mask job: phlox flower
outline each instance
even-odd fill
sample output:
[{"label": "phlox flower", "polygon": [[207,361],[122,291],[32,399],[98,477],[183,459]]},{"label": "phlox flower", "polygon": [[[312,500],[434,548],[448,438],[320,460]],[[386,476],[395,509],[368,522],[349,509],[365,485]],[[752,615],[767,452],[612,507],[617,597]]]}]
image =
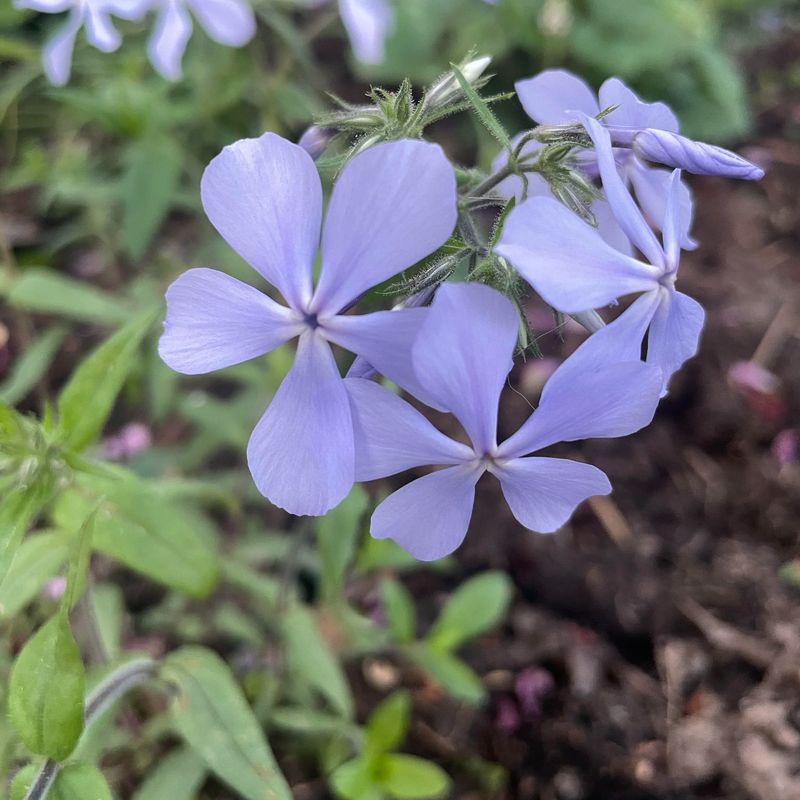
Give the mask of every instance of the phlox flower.
[{"label": "phlox flower", "polygon": [[155,69],[168,80],[177,80],[181,75],[182,59],[193,29],[192,20],[193,15],[211,39],[225,46],[241,47],[252,39],[256,30],[256,20],[252,9],[246,0],[154,0],[153,5],[158,15],[154,29],[147,46],[149,58]]},{"label": "phlox flower", "polygon": [[270,501],[294,514],[322,515],[345,497],[354,482],[353,424],[348,397],[330,346],[334,343],[363,357],[384,375],[404,385],[416,387],[408,345],[428,310],[419,307],[354,316],[344,313],[365,291],[402,271],[437,249],[450,236],[456,221],[456,189],[454,171],[438,145],[408,140],[380,144],[359,154],[344,167],[334,187],[322,228],[320,273],[315,285],[311,274],[322,226],[322,186],[313,161],[304,149],[271,133],[227,146],[208,166],[202,178],[201,196],[206,215],[230,246],[284,296],[285,307],[251,286],[211,268],[191,269],[167,289],[167,316],[158,351],[165,362],[180,373],[198,374],[233,365],[266,353],[293,338],[299,338],[294,364],[252,433],[247,449],[248,465],[257,487]]},{"label": "phlox flower", "polygon": [[515,434],[497,445],[498,401],[511,366],[518,333],[518,316],[510,301],[494,289],[475,283],[441,286],[411,348],[416,382],[439,407],[453,413],[463,427],[471,444],[460,443],[440,433],[417,409],[380,385],[358,377],[345,380],[351,403],[356,438],[355,479],[371,480],[428,464],[446,467],[415,480],[388,496],[377,508],[371,519],[371,534],[377,538],[391,538],[417,558],[431,561],[455,550],[464,539],[472,512],[476,482],[486,471],[497,477],[512,513],[523,526],[539,532],[551,532],[564,525],[578,504],[590,496],[607,494],[612,490],[606,475],[594,466],[567,459],[527,456],[557,442],[628,435],[651,422],[657,403],[662,380],[657,370],[637,360],[606,365],[575,353],[547,380],[539,406]]},{"label": "phlox flower", "polygon": [[598,360],[639,358],[645,334],[648,342],[646,360],[659,368],[663,376],[663,392],[672,374],[696,352],[705,314],[698,302],[675,289],[680,260],[681,224],[680,170],[675,170],[671,176],[661,245],[618,175],[608,131],[593,117],[583,116],[583,122],[595,145],[598,165],[608,203],[619,225],[646,260],[638,260],[609,246],[595,229],[554,199],[546,197],[534,197],[514,208],[509,214],[495,251],[509,261],[546,301],[563,312],[574,313],[610,304],[626,294],[641,293],[640,297],[614,321],[590,337],[581,349]]},{"label": "phlox flower", "polygon": [[112,15],[129,20],[140,20],[144,15],[153,0],[15,0],[15,7],[30,9],[44,13],[54,13],[69,12],[66,22],[46,44],[42,52],[43,67],[48,80],[56,86],[66,85],[70,77],[72,57],[77,34],[82,27],[90,45],[103,52],[113,52],[121,45],[121,38],[112,21]]},{"label": "phlox flower", "polygon": [[[610,78],[603,83],[597,96],[581,78],[566,70],[552,69],[516,83],[515,88],[525,111],[536,123],[547,125],[556,125],[574,123],[578,112],[594,117],[607,108],[617,106],[615,110],[603,118],[602,124],[626,131],[638,131],[644,129],[658,129],[678,134],[679,126],[678,120],[670,108],[662,102],[645,103],[619,78]],[[640,205],[655,226],[663,230],[671,171],[650,166],[631,148],[615,148],[615,158],[624,181],[632,188]],[[692,200],[689,188],[682,181],[679,188],[680,202],[681,246],[688,249],[697,245],[689,236],[692,220]],[[581,151],[580,156],[582,168],[593,177],[597,174],[596,162],[591,151]],[[612,242],[617,247],[623,240],[618,238]],[[530,147],[542,147],[539,143],[533,142]]]}]

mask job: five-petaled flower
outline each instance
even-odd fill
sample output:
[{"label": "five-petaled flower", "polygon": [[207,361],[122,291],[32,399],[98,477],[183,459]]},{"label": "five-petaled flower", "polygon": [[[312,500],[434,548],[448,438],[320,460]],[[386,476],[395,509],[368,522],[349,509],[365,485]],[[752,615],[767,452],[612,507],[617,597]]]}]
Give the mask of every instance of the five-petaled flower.
[{"label": "five-petaled flower", "polygon": [[705,315],[701,306],[693,299],[675,289],[681,249],[681,207],[680,170],[672,173],[663,228],[663,247],[645,220],[618,174],[608,132],[597,120],[582,114],[582,120],[595,146],[597,161],[607,200],[621,229],[648,261],[638,260],[608,245],[595,229],[552,198],[535,196],[511,211],[495,251],[507,259],[547,302],[564,312],[573,313],[610,304],[622,296],[643,292],[641,296],[613,322],[590,337],[582,348],[599,360],[639,358],[643,340],[647,332],[647,361],[662,370],[665,391],[670,377],[685,361],[696,353]]},{"label": "five-petaled flower", "polygon": [[293,338],[300,337],[294,364],[250,437],[247,451],[248,463],[257,487],[271,502],[295,514],[321,515],[340,502],[354,483],[354,439],[350,403],[330,346],[331,342],[362,356],[383,374],[427,398],[414,379],[409,345],[428,310],[421,307],[351,316],[344,313],[363,293],[427,256],[447,240],[456,221],[456,184],[452,167],[438,145],[408,140],[380,144],[354,157],[342,171],[334,187],[322,231],[320,275],[314,287],[312,269],[319,242],[322,213],[322,188],[314,162],[304,149],[268,132],[258,139],[242,140],[226,148],[206,167],[200,191],[207,216],[232,248],[284,295],[285,307],[252,287],[213,269],[192,269],[180,277],[167,290],[167,318],[158,349],[164,361],[179,372],[197,374],[232,365],[263,354]]},{"label": "five-petaled flower", "polygon": [[661,387],[660,371],[637,360],[604,364],[577,352],[552,375],[543,391],[539,407],[514,435],[497,445],[499,397],[511,367],[520,321],[509,299],[489,287],[474,283],[442,285],[411,348],[417,386],[405,385],[414,394],[420,385],[431,402],[455,415],[469,437],[470,445],[446,437],[408,403],[378,384],[357,377],[345,380],[351,401],[356,438],[355,479],[371,480],[424,465],[446,466],[400,488],[379,505],[371,520],[371,534],[377,538],[392,538],[418,559],[433,560],[454,551],[464,539],[472,512],[476,482],[486,471],[497,477],[513,514],[523,526],[541,532],[553,532],[567,521],[578,504],[590,496],[610,493],[611,487],[605,474],[591,465],[561,458],[526,457],[556,442],[627,435],[647,425],[653,417]]}]

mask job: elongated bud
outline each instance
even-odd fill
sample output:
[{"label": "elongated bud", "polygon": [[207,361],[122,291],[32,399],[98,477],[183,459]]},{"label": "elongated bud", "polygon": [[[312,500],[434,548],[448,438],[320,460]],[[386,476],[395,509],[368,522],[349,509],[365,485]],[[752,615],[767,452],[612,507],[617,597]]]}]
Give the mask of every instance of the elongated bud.
[{"label": "elongated bud", "polygon": [[322,154],[335,134],[332,130],[312,125],[302,134],[297,144],[308,152],[312,159],[317,160]]},{"label": "elongated bud", "polygon": [[764,170],[729,150],[716,146],[691,140],[678,134],[656,129],[646,129],[633,136],[633,150],[641,158],[675,168],[683,169],[691,173],[702,175],[712,175],[749,180],[760,180],[764,175]]},{"label": "elongated bud", "polygon": [[[431,86],[426,94],[423,108],[428,109],[442,107],[460,98],[463,94],[455,74],[451,71],[444,75]],[[478,81],[491,62],[491,56],[482,56],[472,59],[459,67],[467,82],[473,84]]]}]

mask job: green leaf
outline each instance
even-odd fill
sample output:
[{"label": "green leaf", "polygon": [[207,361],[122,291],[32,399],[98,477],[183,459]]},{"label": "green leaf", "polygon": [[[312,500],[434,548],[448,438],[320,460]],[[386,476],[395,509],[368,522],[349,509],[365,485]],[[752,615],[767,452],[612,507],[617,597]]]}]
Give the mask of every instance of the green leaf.
[{"label": "green leaf", "polygon": [[284,731],[303,737],[315,737],[337,735],[355,736],[358,731],[353,724],[346,721],[339,717],[324,713],[312,708],[297,706],[282,706],[271,709],[270,720],[271,725]]},{"label": "green leaf", "polygon": [[66,535],[59,532],[48,532],[32,535],[23,541],[13,560],[9,571],[0,583],[0,619],[10,619],[34,599],[49,578],[53,577],[67,559],[69,549]]},{"label": "green leaf", "polygon": [[464,642],[497,625],[504,617],[511,597],[512,589],[510,580],[505,573],[498,571],[490,571],[477,576],[462,584],[452,595],[429,632],[426,639],[432,648],[450,651],[454,649]]},{"label": "green leaf", "polygon": [[359,485],[355,485],[350,493],[341,504],[316,521],[317,548],[322,568],[322,593],[327,600],[341,595],[346,569],[353,559],[361,532],[361,521],[368,504],[368,499],[364,490]]},{"label": "green leaf", "polygon": [[58,430],[62,440],[68,448],[81,451],[96,440],[103,428],[118,394],[135,363],[139,345],[154,321],[154,312],[137,318],[114,334],[88,356],[77,368],[60,394],[58,400]]},{"label": "green leaf", "polygon": [[380,588],[381,599],[387,620],[389,629],[394,639],[399,643],[406,643],[414,640],[416,627],[416,614],[413,599],[404,585],[395,579],[388,578],[381,581]]},{"label": "green leaf", "polygon": [[51,789],[48,793],[48,800],[113,800],[111,791],[103,774],[93,765],[82,763],[70,763],[60,770]]},{"label": "green leaf", "polygon": [[80,598],[85,588],[92,548],[92,542],[98,507],[96,503],[81,524],[74,541],[70,556],[66,587],[61,604],[62,613],[66,616]]},{"label": "green leaf", "polygon": [[332,789],[338,796],[347,800],[382,800],[383,794],[376,783],[371,767],[365,759],[357,758],[340,765],[330,776],[329,781]]},{"label": "green leaf", "polygon": [[9,305],[29,311],[55,314],[79,321],[115,326],[123,323],[131,317],[125,305],[119,298],[106,293],[87,282],[63,275],[49,268],[30,268],[25,270],[11,286],[8,295]]},{"label": "green leaf", "polygon": [[165,658],[161,673],[164,679],[175,684],[179,692],[171,707],[172,720],[179,734],[214,773],[248,800],[291,800],[291,792],[277,765],[259,724],[227,665],[214,652],[198,647],[184,647]]},{"label": "green leaf", "polygon": [[124,601],[122,591],[117,585],[109,583],[92,586],[90,594],[91,606],[96,623],[98,635],[105,655],[108,661],[116,661],[120,654],[123,621],[124,615]]},{"label": "green leaf", "polygon": [[90,512],[100,498],[94,526],[93,544],[96,549],[137,571],[165,585],[194,596],[204,596],[214,587],[218,576],[216,554],[213,547],[213,532],[205,518],[188,506],[168,501],[158,495],[147,483],[128,476],[116,480],[81,474],[73,486],[63,492],[54,510],[54,517],[59,526],[67,528]]},{"label": "green leaf", "polygon": [[462,90],[481,122],[486,128],[508,152],[512,152],[513,148],[508,134],[488,105],[466,79],[457,65],[451,63],[451,68]]},{"label": "green leaf", "polygon": [[365,729],[365,757],[369,760],[386,753],[398,747],[405,737],[409,724],[411,709],[411,702],[409,693],[403,689],[392,694],[379,705],[370,717]]},{"label": "green leaf", "polygon": [[404,649],[405,653],[425,671],[431,675],[449,694],[455,698],[471,704],[480,704],[485,698],[486,693],[480,678],[472,669],[459,659],[447,652],[431,648],[424,643],[417,643]]},{"label": "green leaf", "polygon": [[85,677],[84,665],[65,614],[59,613],[38,630],[26,643],[14,662],[9,682],[8,711],[10,719],[23,743],[33,752],[60,761],[66,759],[75,747],[83,729]]},{"label": "green leaf", "polygon": [[17,772],[12,781],[9,792],[9,800],[25,800],[27,794],[39,771],[35,764],[28,764]]},{"label": "green leaf", "polygon": [[393,798],[400,800],[423,800],[427,798],[438,798],[444,796],[450,788],[450,778],[437,764],[418,757],[400,754],[384,756],[379,769],[381,787]]},{"label": "green leaf", "polygon": [[282,621],[282,629],[290,671],[298,674],[312,686],[344,717],[352,718],[354,712],[352,696],[344,673],[336,657],[320,633],[312,612],[298,604],[293,604],[284,615]]},{"label": "green leaf", "polygon": [[122,238],[132,257],[137,260],[143,256],[152,238],[168,212],[177,190],[182,167],[183,153],[172,138],[161,135],[148,135],[133,143],[127,150],[127,165],[121,188],[123,209],[122,228]]},{"label": "green leaf", "polygon": [[206,767],[204,761],[189,747],[179,747],[163,757],[135,792],[131,800],[194,800],[206,777]]},{"label": "green leaf", "polygon": [[8,376],[0,385],[0,401],[13,405],[25,398],[28,394],[47,372],[54,357],[58,351],[67,331],[63,326],[54,326],[34,339],[12,364],[12,368]]}]

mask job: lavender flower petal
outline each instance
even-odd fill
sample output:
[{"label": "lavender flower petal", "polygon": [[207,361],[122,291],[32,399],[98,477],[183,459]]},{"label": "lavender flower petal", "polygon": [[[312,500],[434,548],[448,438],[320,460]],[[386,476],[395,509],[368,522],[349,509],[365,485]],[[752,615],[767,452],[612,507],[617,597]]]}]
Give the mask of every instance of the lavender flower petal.
[{"label": "lavender flower petal", "polygon": [[679,129],[679,123],[673,111],[663,102],[646,103],[622,81],[618,78],[613,77],[606,80],[599,89],[599,103],[601,111],[613,105],[620,106],[604,118],[603,122],[610,125],[627,127],[639,129],[644,128],[656,128],[677,133]]},{"label": "lavender flower petal", "polygon": [[677,169],[672,172],[667,188],[667,199],[662,230],[663,245],[667,263],[671,268],[676,269],[680,261],[681,244],[683,236],[683,226],[681,198],[681,171]]},{"label": "lavender flower petal", "polygon": [[698,302],[682,293],[672,290],[664,293],[649,330],[647,358],[647,362],[660,368],[663,374],[663,385],[662,394],[666,394],[666,386],[671,376],[681,367],[684,362],[696,354],[705,318],[705,311]]},{"label": "lavender flower petal", "polygon": [[529,117],[539,124],[559,124],[574,121],[576,111],[582,112],[590,116],[595,116],[600,110],[594,93],[587,83],[572,73],[561,69],[546,70],[531,78],[519,81],[514,85],[522,105]]},{"label": "lavender flower petal", "polygon": [[[314,162],[305,150],[272,133],[267,133],[256,139],[244,139],[224,148],[210,163],[204,173],[201,184],[202,201],[208,218],[231,247],[267,280],[279,289],[289,304],[295,309],[306,308],[312,293],[312,266],[318,243],[322,208],[322,189]],[[350,245],[356,249],[362,244],[357,238]],[[360,266],[351,262],[350,267],[357,272]]]},{"label": "lavender flower petal", "polygon": [[475,456],[470,448],[443,435],[421,414],[408,403],[387,389],[371,381],[360,379],[346,379],[345,384],[350,398],[355,438],[355,480],[360,481],[373,480],[427,464],[455,465],[469,460]]},{"label": "lavender flower petal", "polygon": [[387,0],[339,0],[340,15],[357,59],[367,64],[377,64],[383,60],[385,48],[385,40],[394,25],[394,12]]},{"label": "lavender flower petal", "polygon": [[448,239],[456,222],[456,186],[453,168],[438,145],[413,140],[402,140],[378,145],[363,152],[348,162],[335,184],[328,208],[322,239],[322,268],[312,307],[318,313],[336,313],[366,290],[399,273],[434,251]]},{"label": "lavender flower petal", "polygon": [[657,407],[662,387],[662,377],[659,370],[638,360],[610,364],[596,361],[589,350],[579,348],[551,377],[544,388],[539,406],[517,432],[501,444],[498,453],[505,458],[517,458],[555,443],[591,438],[608,438],[629,435],[650,423]]},{"label": "lavender flower petal", "polygon": [[248,3],[243,0],[188,0],[189,5],[197,19],[210,38],[221,44],[233,47],[239,47],[244,45],[252,39],[256,30],[256,20],[252,9]]},{"label": "lavender flower petal", "polygon": [[543,458],[517,458],[492,470],[500,481],[503,493],[514,516],[526,528],[543,533],[554,532],[567,522],[578,505],[589,497],[609,494],[612,488],[606,475],[594,466],[565,459]]},{"label": "lavender flower petal", "polygon": [[495,252],[507,259],[547,302],[562,311],[572,313],[609,304],[619,297],[636,292],[647,291],[657,286],[661,270],[627,256],[615,250],[603,240],[597,230],[552,198],[534,197],[519,205],[509,213]]},{"label": "lavender flower petal", "polygon": [[148,58],[158,73],[168,80],[177,80],[182,75],[181,63],[188,42],[192,33],[192,22],[188,13],[182,4],[168,0],[162,7],[157,19],[155,27],[147,43]]},{"label": "lavender flower petal", "polygon": [[430,407],[444,410],[433,395],[425,389],[418,379],[412,363],[412,344],[429,312],[428,308],[409,308],[350,316],[338,315],[325,323],[325,334],[329,340],[362,357],[378,372],[396,383]]},{"label": "lavender flower petal", "polygon": [[609,135],[605,128],[596,120],[588,116],[583,116],[582,121],[595,146],[597,161],[606,197],[620,226],[630,240],[645,256],[653,266],[664,267],[664,254],[655,235],[631,196],[618,173]]},{"label": "lavender flower petal", "polygon": [[186,271],[166,290],[167,312],[164,331],[159,342],[159,354],[166,364],[176,371],[186,374],[201,374],[242,362],[266,353],[302,332],[303,326],[297,315],[252,287],[214,269],[198,268]]},{"label": "lavender flower petal", "polygon": [[513,364],[512,357],[519,329],[518,315],[508,299],[495,290],[477,283],[464,284],[445,284],[439,289],[413,348],[413,363],[421,384],[444,407],[456,416],[470,437],[477,452],[486,453],[495,448],[499,397],[507,376]]},{"label": "lavender flower petal", "polygon": [[[626,173],[630,180],[638,202],[644,214],[663,232],[671,177],[671,172],[665,169],[654,168],[646,166],[636,156],[632,156]],[[681,181],[679,190],[680,198],[680,235],[681,248],[685,250],[695,250],[698,244],[690,235],[693,218],[693,202],[691,192],[685,182]]]},{"label": "lavender flower petal", "polygon": [[674,133],[653,129],[647,129],[636,134],[633,140],[633,151],[641,158],[671,167],[683,169],[691,173],[702,175],[712,175],[749,180],[760,180],[764,175],[764,170],[732,152],[717,146],[694,141]]},{"label": "lavender flower petal", "polygon": [[464,540],[472,513],[476,484],[483,470],[460,465],[431,473],[408,484],[387,497],[377,508],[372,517],[370,533],[376,539],[391,538],[416,558],[423,561],[432,561],[452,553]]},{"label": "lavender flower petal", "polygon": [[48,79],[54,86],[63,86],[68,82],[71,71],[71,65],[76,35],[82,24],[83,20],[82,15],[79,9],[72,9],[67,21],[45,45],[42,52],[43,68]]},{"label": "lavender flower petal", "polygon": [[274,504],[293,514],[321,516],[342,501],[350,490],[354,479],[354,454],[353,431],[348,395],[329,346],[316,332],[308,331],[300,337],[293,366],[252,433],[247,450],[248,466],[259,491]]}]

